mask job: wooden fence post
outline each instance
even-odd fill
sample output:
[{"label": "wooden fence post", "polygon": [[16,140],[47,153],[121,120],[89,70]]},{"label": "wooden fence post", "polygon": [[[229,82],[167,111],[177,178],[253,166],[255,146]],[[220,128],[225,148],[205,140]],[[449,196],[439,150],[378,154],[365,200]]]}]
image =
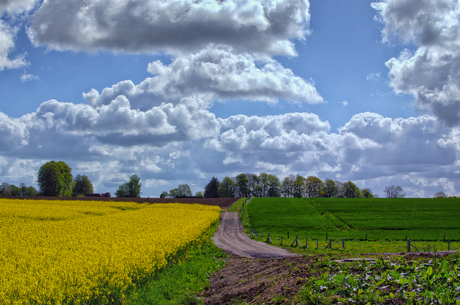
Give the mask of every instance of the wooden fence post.
[{"label": "wooden fence post", "polygon": [[410,252],[411,248],[410,250],[410,241],[411,240],[407,239],[407,252]]},{"label": "wooden fence post", "polygon": [[280,245],[282,245],[283,237],[281,232],[281,241]]},{"label": "wooden fence post", "polygon": [[320,248],[319,247],[318,236],[317,238],[316,242],[317,240],[317,245],[316,249]]},{"label": "wooden fence post", "polygon": [[342,248],[345,249],[345,238],[342,238]]},{"label": "wooden fence post", "polygon": [[308,236],[306,236],[306,241],[305,248],[307,248],[308,244]]}]

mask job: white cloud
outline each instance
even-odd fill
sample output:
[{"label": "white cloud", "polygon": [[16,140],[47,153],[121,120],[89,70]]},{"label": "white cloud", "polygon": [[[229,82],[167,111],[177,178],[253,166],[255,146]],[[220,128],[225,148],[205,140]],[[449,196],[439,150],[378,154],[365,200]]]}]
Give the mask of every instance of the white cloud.
[{"label": "white cloud", "polygon": [[340,103],[345,107],[348,106],[348,102],[346,101],[344,101]]},{"label": "white cloud", "polygon": [[[460,170],[460,129],[445,127],[432,116],[427,115],[409,119],[390,119],[374,113],[362,113],[356,115],[336,133],[331,132],[329,123],[310,113],[292,113],[281,115],[260,117],[240,115],[216,119],[214,115],[204,108],[204,102],[193,99],[184,99],[176,105],[165,103],[145,111],[133,109],[126,97],[120,96],[108,105],[96,107],[51,101],[42,104],[35,112],[16,119],[10,118],[4,114],[0,115],[2,175],[12,181],[22,173],[31,175],[24,166],[18,169],[18,162],[33,162],[35,171],[38,164],[52,159],[68,161],[76,174],[87,174],[100,191],[113,191],[134,173],[140,174],[142,181],[150,181],[144,186],[148,195],[160,194],[166,184],[187,183],[204,186],[212,176],[223,177],[241,172],[266,172],[278,175],[281,179],[290,174],[317,175],[322,178],[356,181],[379,192],[383,190],[382,183],[400,184],[410,190],[409,194],[420,194],[420,188],[426,188],[426,194],[443,189],[451,194],[460,188],[460,181],[456,172]],[[384,177],[395,177],[385,182]],[[448,183],[442,182],[439,177],[445,178]],[[12,175],[13,169],[20,171]],[[416,183],[425,180],[426,184]],[[375,190],[380,185],[382,190]]]},{"label": "white cloud", "polygon": [[374,72],[366,76],[366,80],[369,81],[374,81],[378,79],[379,77],[380,79],[380,72]]},{"label": "white cloud", "polygon": [[0,3],[0,25],[0,71],[7,69],[13,69],[26,66],[29,64],[25,59],[25,54],[13,55],[15,48],[15,37],[19,28],[20,21],[17,21],[22,14],[27,13],[35,7],[36,0],[2,0]]},{"label": "white cloud", "polygon": [[169,52],[192,52],[204,48],[210,43],[227,44],[243,52],[260,52],[273,55],[296,55],[292,39],[303,39],[308,32],[309,19],[309,2],[305,0],[257,0],[245,1],[237,0],[219,1],[213,0],[195,1],[189,0],[155,1],[143,0],[137,1],[119,0],[80,0],[68,1],[50,0],[44,2],[40,8],[35,12],[30,30],[30,36],[36,43],[46,45],[50,48],[60,50],[79,50],[94,51],[98,49],[128,52],[157,52],[161,50]]},{"label": "white cloud", "polygon": [[417,0],[389,0],[372,5],[379,11],[381,19],[385,23],[385,27],[382,31],[383,41],[390,41],[393,37],[400,38],[403,42],[414,44],[419,48],[414,52],[406,50],[397,58],[390,59],[386,64],[389,69],[389,77],[391,81],[391,85],[396,93],[412,94],[415,98],[415,105],[419,110],[431,112],[450,126],[458,125],[460,121],[460,101],[459,97],[460,89],[460,9],[458,1],[452,0],[423,1]]},{"label": "white cloud", "polygon": [[32,74],[23,73],[25,74],[22,74],[20,78],[21,82],[24,82],[36,80],[38,81],[41,79],[37,76]]},{"label": "white cloud", "polygon": [[277,62],[268,58],[259,58],[249,54],[235,54],[228,47],[218,46],[211,46],[194,54],[175,57],[170,65],[166,66],[159,61],[151,62],[147,70],[155,76],[148,78],[136,85],[130,80],[123,81],[108,88],[103,89],[101,93],[94,89],[83,95],[87,102],[94,107],[107,104],[120,95],[127,96],[134,108],[145,109],[159,105],[164,102],[177,103],[181,98],[193,96],[197,96],[208,104],[217,100],[246,99],[246,100],[276,102],[280,99],[296,102],[319,103],[324,101],[312,84],[297,76],[289,69],[284,68]]},{"label": "white cloud", "polygon": [[[28,65],[24,54],[18,56],[12,59],[10,55],[14,49],[14,40],[16,33],[16,29],[11,27],[1,20],[0,21],[0,71],[6,69],[14,69]],[[1,17],[1,10],[0,15]]]}]

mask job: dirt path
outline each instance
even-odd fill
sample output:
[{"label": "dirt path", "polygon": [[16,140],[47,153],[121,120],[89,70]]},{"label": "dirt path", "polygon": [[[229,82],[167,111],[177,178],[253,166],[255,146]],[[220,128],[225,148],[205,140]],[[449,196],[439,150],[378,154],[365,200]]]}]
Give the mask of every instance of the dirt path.
[{"label": "dirt path", "polygon": [[212,238],[216,246],[226,251],[239,256],[249,258],[281,258],[294,257],[298,255],[277,247],[271,246],[265,243],[252,240],[245,234],[237,213],[238,212],[227,212],[221,214],[220,224],[218,230]]}]

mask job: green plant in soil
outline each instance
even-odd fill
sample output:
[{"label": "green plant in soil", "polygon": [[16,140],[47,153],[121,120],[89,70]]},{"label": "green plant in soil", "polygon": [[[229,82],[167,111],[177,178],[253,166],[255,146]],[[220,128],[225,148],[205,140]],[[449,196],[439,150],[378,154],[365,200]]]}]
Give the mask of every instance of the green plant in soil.
[{"label": "green plant in soil", "polygon": [[324,259],[318,260],[312,269],[318,276],[310,277],[295,298],[292,303],[311,304],[332,304],[338,303],[347,304],[351,303],[362,304],[449,304],[460,304],[460,279],[458,275],[460,271],[460,260],[458,254],[447,258],[425,261],[421,260],[415,261],[409,261],[399,258],[388,261],[380,259],[373,262],[359,261],[351,263],[340,263]]},{"label": "green plant in soil", "polygon": [[225,253],[214,245],[210,238],[217,229],[217,222],[207,233],[202,236],[201,240],[191,245],[189,245],[168,263],[167,267],[155,274],[155,276],[141,287],[131,292],[127,304],[133,305],[156,304],[192,304],[190,303],[202,304],[202,301],[197,297],[197,293],[209,285],[209,279],[213,273],[220,269],[224,266],[224,262],[218,258],[226,257]]}]

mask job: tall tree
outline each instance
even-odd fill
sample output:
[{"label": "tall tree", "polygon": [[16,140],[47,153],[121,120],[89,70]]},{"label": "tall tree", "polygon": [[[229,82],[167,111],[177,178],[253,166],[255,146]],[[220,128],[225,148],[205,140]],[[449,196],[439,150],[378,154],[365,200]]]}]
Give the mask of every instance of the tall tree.
[{"label": "tall tree", "polygon": [[115,194],[118,197],[140,197],[141,193],[141,185],[139,175],[135,174],[130,177],[130,178],[128,182],[120,186],[119,187]]},{"label": "tall tree", "polygon": [[334,198],[337,197],[338,190],[335,182],[332,180],[326,178],[325,181],[325,189],[326,197]]},{"label": "tall tree", "polygon": [[239,197],[248,197],[249,195],[249,181],[246,175],[247,174],[241,173],[236,178],[236,183]]},{"label": "tall tree", "polygon": [[57,162],[53,161],[50,161],[41,166],[38,172],[38,177],[37,181],[40,189],[41,194],[44,196],[53,196],[64,197],[71,196],[72,192],[72,183],[73,177],[71,173],[71,168],[67,164],[62,161]]},{"label": "tall tree", "polygon": [[254,174],[251,174],[247,176],[249,181],[250,195],[250,196],[259,197],[261,196],[260,192],[261,190],[259,186],[260,182],[260,177]]},{"label": "tall tree", "polygon": [[219,185],[218,189],[219,197],[224,198],[233,198],[235,197],[236,185],[234,181],[229,177],[225,177]]},{"label": "tall tree", "polygon": [[176,196],[182,198],[187,197],[191,197],[192,195],[192,193],[190,187],[186,184],[180,184],[178,187],[178,196]]},{"label": "tall tree", "polygon": [[384,192],[385,193],[387,198],[404,198],[405,196],[405,194],[400,186],[396,186],[393,185],[385,187]]},{"label": "tall tree", "polygon": [[163,191],[160,196],[160,198],[164,198],[169,197],[169,193],[167,191]]},{"label": "tall tree", "polygon": [[276,177],[278,176],[272,175],[271,174],[267,176],[267,188],[268,188],[267,192],[267,196],[270,197],[280,197],[280,189],[281,185],[279,179]]},{"label": "tall tree", "polygon": [[303,196],[305,185],[305,181],[306,179],[300,175],[298,175],[297,174],[296,179],[294,182],[293,193],[293,197],[300,198],[304,197]]},{"label": "tall tree", "polygon": [[73,196],[76,196],[86,194],[92,194],[93,192],[93,186],[91,182],[87,176],[85,175],[82,176],[78,174],[74,179],[73,194]]},{"label": "tall tree", "polygon": [[306,196],[311,198],[316,197],[320,197],[322,188],[323,186],[323,182],[318,178],[314,176],[308,176],[305,182],[305,190]]},{"label": "tall tree", "polygon": [[361,190],[361,192],[364,198],[374,198],[374,196],[372,192],[369,188],[364,188],[366,189]]},{"label": "tall tree", "polygon": [[353,182],[349,181],[343,184],[344,190],[344,194],[346,198],[358,198],[362,197],[361,191],[359,189]]},{"label": "tall tree", "polygon": [[268,174],[264,173],[261,173],[259,176],[259,184],[261,195],[259,196],[264,197],[268,196],[267,195],[268,187]]},{"label": "tall tree", "polygon": [[206,185],[205,190],[204,197],[207,198],[219,198],[219,192],[218,190],[219,186],[219,182],[218,178],[214,177],[212,177],[212,178],[208,184]]}]

